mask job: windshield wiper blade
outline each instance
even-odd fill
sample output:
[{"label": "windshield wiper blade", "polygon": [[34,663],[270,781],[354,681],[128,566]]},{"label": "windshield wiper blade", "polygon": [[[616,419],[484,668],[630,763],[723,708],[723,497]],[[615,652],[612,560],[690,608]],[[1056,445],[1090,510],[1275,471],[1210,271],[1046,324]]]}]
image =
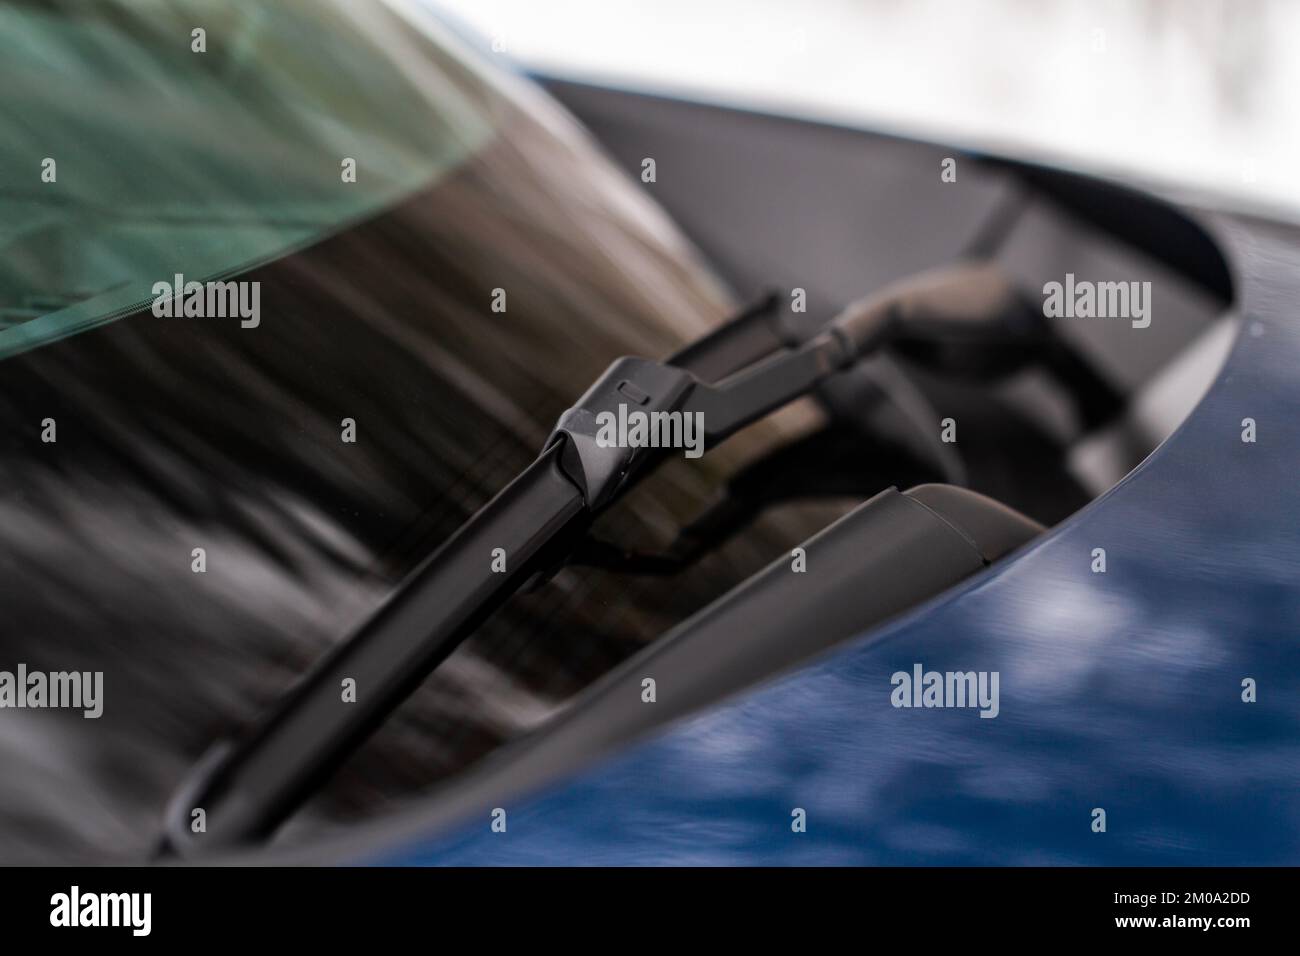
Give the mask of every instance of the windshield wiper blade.
[{"label": "windshield wiper blade", "polygon": [[[226,845],[265,836],[307,796],[386,718],[393,709],[549,556],[582,522],[585,512],[581,493],[559,468],[560,446],[552,446],[419,566],[363,626],[324,657],[249,738],[236,747],[222,742],[198,765],[201,770],[170,804],[165,837],[172,849],[182,849],[182,836],[201,846]],[[506,549],[506,572],[494,573],[489,568],[494,548]],[[193,810],[203,809],[206,832],[191,833]],[[355,680],[355,701],[343,702],[344,679]]]},{"label": "windshield wiper blade", "polygon": [[[391,597],[358,630],[327,654],[241,743],[219,742],[202,758],[167,807],[160,853],[192,854],[230,848],[268,837],[431,672],[533,574],[555,566],[590,522],[668,451],[664,448],[611,446],[598,440],[600,415],[630,404],[644,412],[701,413],[706,448],[809,391],[820,382],[878,348],[905,324],[957,329],[964,335],[997,323],[1014,297],[1005,279],[991,266],[959,266],[927,273],[849,306],[817,336],[793,347],[771,322],[772,298],[664,362],[626,357],[617,360],[560,420],[537,459],[406,578]],[[345,678],[355,680],[355,700],[344,701],[341,689]],[[504,549],[506,571],[492,570],[495,549]],[[716,383],[702,381],[695,369],[715,374]]]}]

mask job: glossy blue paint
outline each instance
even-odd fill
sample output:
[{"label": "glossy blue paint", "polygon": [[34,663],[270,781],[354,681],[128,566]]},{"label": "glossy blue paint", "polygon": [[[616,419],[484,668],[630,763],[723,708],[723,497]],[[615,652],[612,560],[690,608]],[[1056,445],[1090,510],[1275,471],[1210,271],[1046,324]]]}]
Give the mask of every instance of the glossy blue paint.
[{"label": "glossy blue paint", "polygon": [[[1224,218],[1214,223],[1235,267],[1244,317],[1238,341],[1215,385],[1179,431],[1121,484],[1017,556],[918,610],[791,675],[717,707],[508,811],[508,833],[492,834],[487,821],[409,846],[386,863],[450,864],[1300,864],[1300,491],[1297,487],[1300,392],[1300,233]],[[928,669],[1000,671],[1000,716],[981,720],[974,710],[894,709],[889,675],[919,662]],[[1258,703],[1242,702],[1242,679],[1258,681]],[[1091,551],[1106,548],[1107,573],[1091,572]],[[1241,421],[1256,419],[1258,442],[1241,442]],[[791,811],[807,810],[807,833],[792,833]],[[1092,833],[1092,810],[1106,810],[1107,832]]]}]

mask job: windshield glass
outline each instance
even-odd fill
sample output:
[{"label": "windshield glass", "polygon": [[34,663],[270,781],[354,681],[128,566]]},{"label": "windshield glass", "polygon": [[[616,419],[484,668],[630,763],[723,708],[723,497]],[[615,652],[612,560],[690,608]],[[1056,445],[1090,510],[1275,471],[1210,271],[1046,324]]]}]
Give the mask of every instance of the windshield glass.
[{"label": "windshield glass", "polygon": [[467,69],[380,6],[324,2],[228,3],[94,2],[0,8],[0,114],[6,118],[0,145],[0,343],[0,357],[127,313],[152,298],[156,281],[203,281],[239,272],[312,242],[421,189],[481,147],[492,131],[490,90]]},{"label": "windshield glass", "polygon": [[[0,165],[4,205],[0,287],[7,322],[0,381],[0,673],[102,673],[102,714],[0,706],[0,863],[92,857],[139,861],[154,847],[165,802],[214,740],[239,736],[319,658],[383,603],[403,577],[534,459],[558,417],[618,355],[665,356],[722,321],[734,304],[639,181],[607,160],[572,118],[529,83],[467,47],[419,7],[390,3],[159,4],[19,4],[0,13]],[[753,427],[699,461],[670,460],[595,529],[613,553],[669,551],[688,528],[711,548],[681,571],[641,575],[577,560],[494,615],[430,677],[283,832],[285,841],[371,816],[422,793],[538,723],[602,673],[829,521],[839,510],[796,504],[765,513],[724,494],[728,478],[803,425],[797,412]],[[154,313],[152,284],[186,282],[222,277],[260,289],[260,320]],[[206,28],[206,53],[191,51],[195,28]],[[56,159],[57,179],[41,181],[43,158]],[[355,183],[341,176],[347,157],[357,160]]]}]

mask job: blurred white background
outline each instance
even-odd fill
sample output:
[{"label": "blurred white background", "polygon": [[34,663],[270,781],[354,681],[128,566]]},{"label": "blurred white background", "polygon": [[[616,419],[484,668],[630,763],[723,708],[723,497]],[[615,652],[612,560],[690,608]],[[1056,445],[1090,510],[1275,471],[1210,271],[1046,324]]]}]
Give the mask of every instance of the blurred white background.
[{"label": "blurred white background", "polygon": [[764,0],[435,0],[438,4],[489,38],[502,53],[543,72],[828,119],[1061,163],[1222,196],[1273,215],[1300,218],[1300,183],[1290,167],[1300,148],[1300,0]]}]

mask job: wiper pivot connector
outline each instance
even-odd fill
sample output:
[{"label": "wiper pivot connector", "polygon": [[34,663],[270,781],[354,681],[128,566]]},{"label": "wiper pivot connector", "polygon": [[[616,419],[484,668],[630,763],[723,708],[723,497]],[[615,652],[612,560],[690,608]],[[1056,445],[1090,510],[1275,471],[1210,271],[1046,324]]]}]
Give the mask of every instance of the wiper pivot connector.
[{"label": "wiper pivot connector", "polygon": [[689,372],[652,360],[634,357],[625,357],[615,360],[571,409],[562,414],[546,444],[546,448],[563,441],[559,465],[582,492],[587,509],[595,512],[613,500],[628,477],[660,449],[645,447],[626,447],[599,441],[602,413],[617,414],[620,404],[651,414],[679,411],[698,382]]}]

